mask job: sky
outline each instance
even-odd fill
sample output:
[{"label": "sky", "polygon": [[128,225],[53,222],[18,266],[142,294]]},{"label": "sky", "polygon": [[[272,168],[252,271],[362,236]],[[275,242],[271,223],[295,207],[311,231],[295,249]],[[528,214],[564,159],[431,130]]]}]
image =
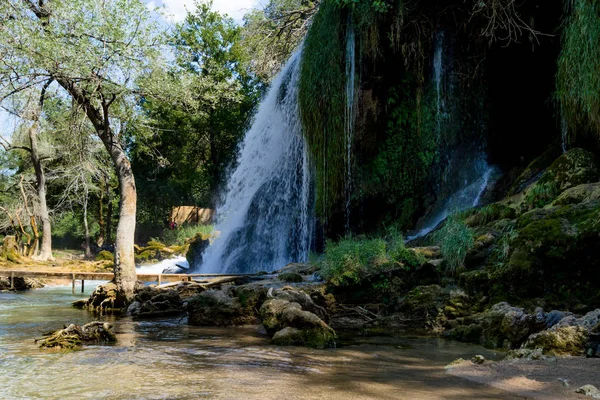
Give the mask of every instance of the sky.
[{"label": "sky", "polygon": [[[223,14],[227,14],[239,23],[241,23],[244,14],[258,4],[258,0],[213,0],[213,8]],[[158,6],[165,5],[172,16],[172,22],[181,22],[184,18],[186,14],[186,7],[191,10],[193,8],[194,0],[145,0],[150,8]]]}]

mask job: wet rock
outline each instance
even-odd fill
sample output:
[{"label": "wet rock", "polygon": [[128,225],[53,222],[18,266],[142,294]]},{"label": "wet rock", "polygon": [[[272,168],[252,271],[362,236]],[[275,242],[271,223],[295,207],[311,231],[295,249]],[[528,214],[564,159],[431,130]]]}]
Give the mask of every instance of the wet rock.
[{"label": "wet rock", "polygon": [[211,236],[209,235],[198,234],[195,238],[190,241],[188,250],[185,255],[190,267],[193,268],[198,265],[202,264],[202,256],[207,247],[210,245],[210,240]]},{"label": "wet rock", "polygon": [[170,266],[166,268],[163,269],[162,274],[185,274],[189,272],[189,268],[185,268],[181,266],[177,265],[173,266]]},{"label": "wet rock", "polygon": [[315,265],[302,263],[291,263],[280,269],[275,271],[272,273],[277,274],[292,273],[302,275],[311,275],[318,271],[319,267]]},{"label": "wet rock", "polygon": [[207,290],[192,298],[188,302],[187,308],[188,314],[188,322],[191,325],[204,326],[237,326],[253,324],[258,322],[255,314],[246,307],[243,307],[239,299],[233,295],[229,287],[219,290]]},{"label": "wet rock", "polygon": [[575,390],[575,393],[582,394],[589,397],[596,399],[600,399],[600,390],[598,390],[595,386],[587,384]]},{"label": "wet rock", "polygon": [[273,298],[264,302],[260,309],[259,314],[265,328],[268,333],[274,333],[273,340],[273,344],[290,345],[300,345],[318,348],[332,347],[335,343],[335,332],[320,318],[315,314],[311,312],[303,310],[303,308],[299,303],[290,301],[282,298]]},{"label": "wet rock", "polygon": [[11,287],[11,277],[0,277],[0,290],[6,290],[23,291],[42,288],[45,286],[40,280],[33,278],[14,278],[14,285],[15,286]]},{"label": "wet rock", "polygon": [[577,204],[596,200],[600,200],[600,183],[591,183],[589,184],[584,184],[576,186],[566,190],[555,200],[554,205],[564,205]]},{"label": "wet rock", "polygon": [[283,346],[302,346],[322,349],[326,348],[335,347],[335,341],[336,337],[332,329],[319,329],[303,330],[290,327],[287,327],[275,333],[271,341],[271,344]]},{"label": "wet rock", "polygon": [[63,329],[48,333],[43,338],[34,340],[41,348],[57,348],[70,349],[78,347],[85,343],[109,343],[116,342],[116,337],[112,331],[112,325],[106,322],[94,321],[82,326],[71,324]]},{"label": "wet rock", "polygon": [[280,289],[272,290],[268,296],[275,298],[297,303],[302,307],[302,309],[313,313],[323,320],[327,322],[329,321],[329,314],[325,308],[316,304],[315,303],[309,294],[304,291],[288,286],[286,286]]},{"label": "wet rock", "polygon": [[475,364],[480,364],[478,365],[484,364],[486,360],[484,356],[480,355],[476,355],[470,360]]},{"label": "wet rock", "polygon": [[284,272],[286,273],[281,273],[278,275],[278,279],[284,282],[292,283],[296,283],[303,282],[304,278],[300,274],[292,272]]},{"label": "wet rock", "polygon": [[87,300],[74,302],[73,306],[81,308],[87,308],[93,311],[107,311],[112,310],[119,311],[123,309],[128,305],[125,297],[117,288],[116,284],[112,282],[110,282],[100,285],[95,289]]},{"label": "wet rock", "polygon": [[129,315],[142,317],[159,316],[178,314],[184,311],[183,308],[183,302],[179,294],[176,290],[159,290],[149,287],[145,287],[137,292],[133,303],[128,307],[127,312]]}]

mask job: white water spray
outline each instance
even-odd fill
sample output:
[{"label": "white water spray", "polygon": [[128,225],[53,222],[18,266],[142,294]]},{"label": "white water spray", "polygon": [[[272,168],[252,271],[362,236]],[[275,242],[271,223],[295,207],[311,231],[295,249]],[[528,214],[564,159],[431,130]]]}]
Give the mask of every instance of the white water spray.
[{"label": "white water spray", "polygon": [[217,222],[215,228],[221,234],[204,253],[202,264],[191,267],[204,273],[221,273],[271,271],[293,261],[298,262],[306,261],[310,250],[313,227],[313,197],[307,145],[302,135],[297,96],[300,67],[301,51],[296,51],[273,82],[266,97],[261,103],[251,128],[247,132],[238,155],[237,167],[229,179],[224,203],[217,208]]}]

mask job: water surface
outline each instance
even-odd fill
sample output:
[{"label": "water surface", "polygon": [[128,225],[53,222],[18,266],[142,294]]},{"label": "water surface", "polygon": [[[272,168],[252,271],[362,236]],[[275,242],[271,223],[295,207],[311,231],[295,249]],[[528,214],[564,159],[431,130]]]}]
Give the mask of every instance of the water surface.
[{"label": "water surface", "polygon": [[[446,375],[443,366],[458,357],[472,357],[475,353],[494,358],[493,353],[479,347],[433,339],[379,337],[359,340],[337,349],[323,350],[271,346],[259,326],[227,329],[189,327],[179,318],[164,318],[147,321],[134,320],[130,318],[96,317],[87,312],[70,307],[70,303],[81,296],[71,294],[71,287],[51,287],[24,293],[0,293],[0,399],[60,399],[71,398],[94,399],[360,399],[510,399],[516,397],[501,391]],[[89,346],[77,351],[40,350],[32,340],[45,332],[57,329],[68,323],[84,324],[95,319],[111,320],[114,324],[118,339],[118,344],[105,346]],[[87,293],[93,288],[86,281]]]}]

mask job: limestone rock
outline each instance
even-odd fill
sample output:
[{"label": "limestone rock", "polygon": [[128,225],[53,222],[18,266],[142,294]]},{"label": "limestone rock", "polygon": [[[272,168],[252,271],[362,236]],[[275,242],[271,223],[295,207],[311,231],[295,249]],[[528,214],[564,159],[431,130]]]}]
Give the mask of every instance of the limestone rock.
[{"label": "limestone rock", "polygon": [[107,343],[116,342],[116,336],[111,332],[112,325],[105,322],[95,321],[81,326],[71,324],[63,329],[48,333],[43,338],[34,340],[41,348],[57,348],[70,349],[78,347],[85,343]]},{"label": "limestone rock", "polygon": [[322,329],[302,330],[290,327],[287,327],[275,333],[271,341],[271,344],[283,346],[303,346],[322,349],[331,347],[335,347],[335,335],[331,329]]},{"label": "limestone rock", "polygon": [[546,354],[561,356],[566,355],[580,355],[584,352],[588,336],[588,330],[579,326],[562,326],[536,333],[530,336],[524,346],[526,349],[541,349]]},{"label": "limestone rock", "polygon": [[238,298],[233,296],[229,288],[218,290],[207,290],[192,298],[188,302],[187,308],[188,314],[188,322],[191,325],[204,326],[236,326],[252,324],[257,322],[256,316],[243,307]]},{"label": "limestone rock", "polygon": [[575,393],[582,394],[589,397],[596,399],[600,399],[600,390],[598,390],[595,386],[587,384],[575,390]]}]

